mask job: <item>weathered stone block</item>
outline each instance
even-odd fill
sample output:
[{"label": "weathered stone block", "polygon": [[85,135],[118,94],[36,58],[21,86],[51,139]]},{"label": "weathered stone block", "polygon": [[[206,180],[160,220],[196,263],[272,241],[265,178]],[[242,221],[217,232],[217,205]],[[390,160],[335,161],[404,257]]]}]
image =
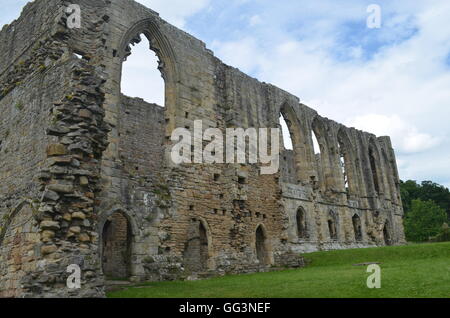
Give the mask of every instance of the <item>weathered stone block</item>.
[{"label": "weathered stone block", "polygon": [[50,144],[47,148],[47,155],[50,156],[58,156],[65,155],[67,152],[65,145],[61,144]]},{"label": "weathered stone block", "polygon": [[52,191],[57,192],[55,193],[69,194],[74,192],[74,188],[72,185],[56,184],[49,184],[47,188]]},{"label": "weathered stone block", "polygon": [[[41,247],[41,251],[42,255],[46,256],[47,255],[54,253],[58,250],[57,246],[53,245],[45,245]],[[47,281],[46,279],[45,281]]]},{"label": "weathered stone block", "polygon": [[82,212],[76,212],[72,213],[72,219],[78,219],[82,220],[86,219],[86,215]]},{"label": "weathered stone block", "polygon": [[46,230],[51,230],[56,231],[60,229],[60,226],[58,222],[52,221],[42,221],[40,224],[41,229]]}]

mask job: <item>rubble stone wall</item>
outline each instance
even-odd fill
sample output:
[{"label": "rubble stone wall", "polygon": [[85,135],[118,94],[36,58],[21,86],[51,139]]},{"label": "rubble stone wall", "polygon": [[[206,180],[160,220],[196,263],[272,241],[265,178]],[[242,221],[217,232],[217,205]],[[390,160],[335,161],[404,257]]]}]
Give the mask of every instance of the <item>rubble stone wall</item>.
[{"label": "rubble stone wall", "polygon": [[[0,297],[103,297],[108,264],[114,263],[114,272],[135,281],[156,280],[193,279],[228,273],[242,273],[303,266],[301,253],[308,251],[376,246],[404,243],[399,181],[394,152],[389,137],[380,137],[345,126],[318,115],[316,111],[300,103],[300,99],[270,84],[262,83],[223,63],[199,40],[162,20],[157,13],[131,0],[71,0],[81,8],[81,28],[70,29],[66,27],[68,1],[36,0],[26,6],[20,18],[1,30],[0,99],[2,114],[0,121],[0,260]],[[174,164],[169,154],[174,144],[170,137],[175,128],[185,128],[193,132],[195,120],[202,120],[203,129],[217,128],[224,132],[228,128],[280,128],[280,114],[287,120],[295,149],[281,151],[279,173],[262,176],[259,164]],[[160,69],[165,85],[165,108],[121,94],[122,64],[130,53],[130,45],[138,42],[146,35],[160,61]],[[71,263],[81,267],[82,289],[69,289],[65,283],[69,275],[67,268]],[[116,215],[121,215],[121,230],[107,232]],[[313,152],[312,131],[318,137],[321,150],[320,157]],[[121,253],[112,253],[108,247],[115,242]],[[348,185],[345,184],[341,157],[344,158]]]}]

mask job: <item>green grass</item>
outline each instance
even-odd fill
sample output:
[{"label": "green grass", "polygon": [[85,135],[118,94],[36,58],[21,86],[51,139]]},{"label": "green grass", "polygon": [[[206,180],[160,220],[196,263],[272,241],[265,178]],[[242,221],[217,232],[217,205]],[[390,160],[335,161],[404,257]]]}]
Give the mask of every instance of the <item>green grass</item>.
[{"label": "green grass", "polygon": [[[317,298],[450,298],[450,243],[437,243],[435,244],[418,244],[403,246],[362,249],[309,253],[304,255],[311,263],[305,268],[275,272],[221,277],[202,281],[187,281],[148,283],[141,286],[109,293],[110,298]],[[359,267],[352,265],[367,262],[381,262],[381,289],[368,289],[366,283],[369,274],[366,266]]]}]

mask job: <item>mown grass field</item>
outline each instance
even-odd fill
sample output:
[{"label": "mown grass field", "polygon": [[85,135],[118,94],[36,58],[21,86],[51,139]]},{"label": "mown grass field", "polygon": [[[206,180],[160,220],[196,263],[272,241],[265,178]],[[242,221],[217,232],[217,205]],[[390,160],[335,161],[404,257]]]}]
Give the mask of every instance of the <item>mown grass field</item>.
[{"label": "mown grass field", "polygon": [[[112,298],[432,298],[450,298],[450,243],[437,243],[435,244],[418,244],[403,246],[311,253],[303,255],[311,262],[306,268],[267,273],[262,273],[221,277],[202,281],[188,281],[151,283],[107,294]],[[367,289],[366,281],[370,274],[366,272],[367,266],[353,266],[354,263],[380,262],[381,271],[381,289]]]}]

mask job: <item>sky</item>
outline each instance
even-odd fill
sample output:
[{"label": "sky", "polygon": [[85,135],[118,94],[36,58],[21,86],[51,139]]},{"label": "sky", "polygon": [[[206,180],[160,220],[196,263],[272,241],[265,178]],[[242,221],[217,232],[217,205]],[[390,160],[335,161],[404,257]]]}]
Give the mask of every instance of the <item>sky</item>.
[{"label": "sky", "polygon": [[[403,180],[430,180],[450,187],[450,1],[446,0],[369,0],[277,0],[138,0],[143,4],[160,13],[162,18],[202,40],[223,61],[262,81],[271,83],[299,97],[303,103],[317,110],[321,115],[342,123],[381,136],[390,135],[396,152],[400,175]],[[148,42],[144,41],[135,47],[124,68],[123,92],[129,95],[142,97],[150,102],[163,103],[163,83],[156,69],[156,57],[148,48]],[[18,16],[26,0],[0,0],[4,8],[0,13],[0,25],[8,23]],[[380,28],[373,29],[367,28],[368,8],[372,4],[380,5],[382,22]]]}]

